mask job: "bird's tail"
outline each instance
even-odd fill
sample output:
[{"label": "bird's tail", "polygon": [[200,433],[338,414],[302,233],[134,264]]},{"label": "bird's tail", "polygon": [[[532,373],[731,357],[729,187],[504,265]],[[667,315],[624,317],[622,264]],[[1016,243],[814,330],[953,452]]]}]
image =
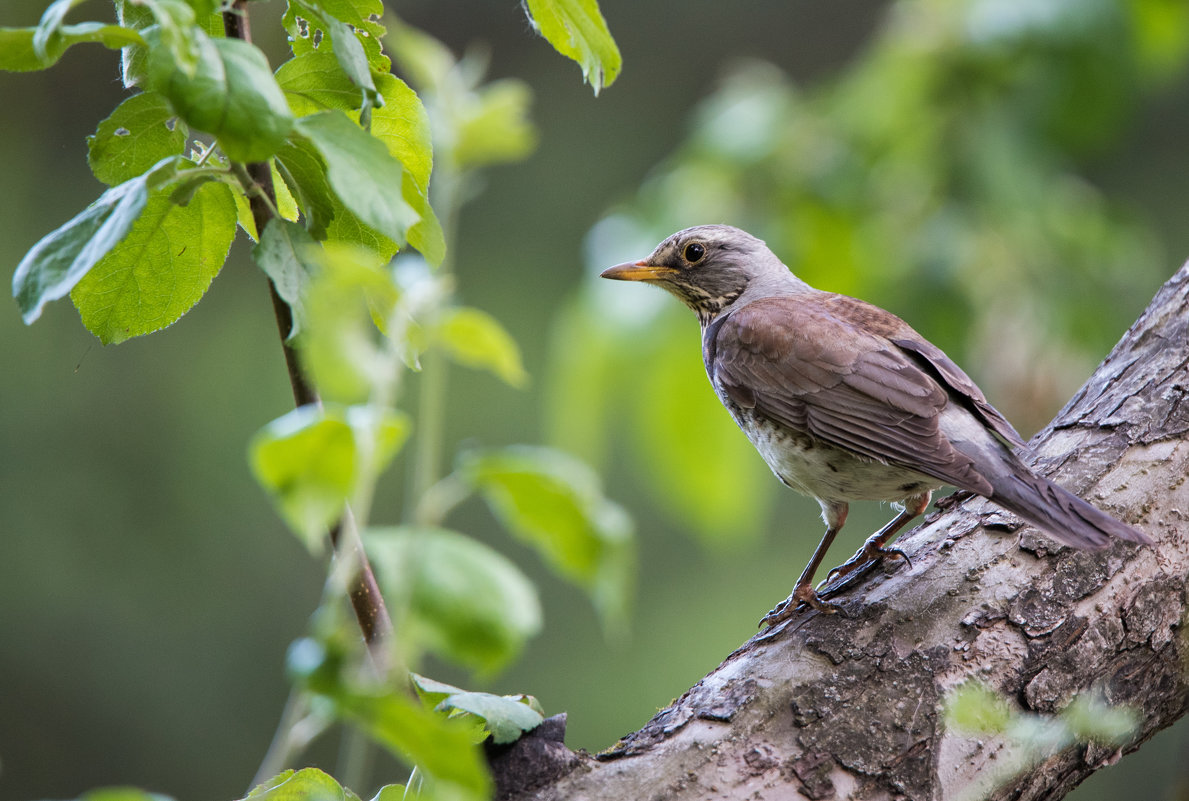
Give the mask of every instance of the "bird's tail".
[{"label": "bird's tail", "polygon": [[990,497],[995,502],[1064,543],[1080,549],[1100,549],[1108,546],[1112,537],[1142,544],[1151,544],[1152,540],[1147,534],[1118,520],[1050,481],[1023,468],[992,478],[993,493]]}]

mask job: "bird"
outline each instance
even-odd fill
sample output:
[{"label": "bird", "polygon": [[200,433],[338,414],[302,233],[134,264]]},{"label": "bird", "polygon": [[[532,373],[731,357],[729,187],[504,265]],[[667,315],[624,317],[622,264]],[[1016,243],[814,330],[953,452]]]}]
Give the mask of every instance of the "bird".
[{"label": "bird", "polygon": [[759,626],[775,627],[805,607],[832,614],[840,609],[814,589],[813,578],[855,501],[891,502],[898,513],[889,523],[870,536],[852,558],[829,573],[825,583],[847,581],[888,557],[908,561],[908,556],[887,544],[909,522],[927,509],[933,493],[947,484],[987,498],[1063,543],[1081,549],[1103,549],[1115,538],[1150,545],[1149,536],[1102,511],[1031,470],[1016,452],[1025,441],[959,366],[895,314],[859,299],[814,288],[796,276],[760,239],[729,225],[700,225],[666,237],[645,259],[611,266],[600,274],[604,278],[661,286],[694,311],[700,324],[704,366],[716,395],[779,480],[819,503],[827,530],[789,596],[763,617]]}]

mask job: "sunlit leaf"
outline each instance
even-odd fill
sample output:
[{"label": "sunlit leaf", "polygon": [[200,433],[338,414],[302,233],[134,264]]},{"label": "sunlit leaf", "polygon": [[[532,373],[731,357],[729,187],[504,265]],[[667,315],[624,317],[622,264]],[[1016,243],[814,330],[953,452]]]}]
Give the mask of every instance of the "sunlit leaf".
[{"label": "sunlit leaf", "polygon": [[280,66],[276,73],[277,82],[284,92],[295,115],[303,116],[330,109],[350,110],[359,106],[360,92],[345,73],[332,53],[316,50],[291,58]]},{"label": "sunlit leaf", "polygon": [[372,73],[379,75],[389,73],[391,66],[389,59],[383,54],[381,42],[385,33],[385,26],[379,21],[384,13],[383,0],[318,0],[317,5],[295,0],[288,4],[282,23],[289,35],[290,45],[295,56],[320,50],[329,51],[334,49],[333,33],[329,28],[328,20],[336,20],[352,27],[361,34],[358,40],[362,46]]},{"label": "sunlit leaf", "polygon": [[191,127],[215,135],[222,151],[233,161],[246,162],[263,161],[277,152],[293,127],[293,118],[283,93],[274,78],[263,53],[256,47],[242,40],[212,38],[196,28],[190,28],[190,33],[198,54],[194,74],[190,75],[176,63],[169,49],[161,46],[161,32],[151,27],[143,33],[149,43],[148,86],[166,96],[174,109]]},{"label": "sunlit leaf", "polygon": [[385,370],[390,369],[373,317],[385,319],[393,313],[398,294],[390,273],[382,267],[376,255],[363,249],[328,245],[320,250],[321,267],[304,300],[308,325],[301,342],[300,354],[325,399],[351,403],[363,401],[371,396],[374,387],[388,380]]},{"label": "sunlit leaf", "polygon": [[18,266],[13,277],[13,292],[27,325],[36,320],[47,302],[63,297],[103,258],[124,239],[143,211],[151,190],[176,174],[182,160],[170,157],[164,160],[145,173],[108,190],[80,214],[43,238],[27,253]]},{"label": "sunlit leaf", "polygon": [[354,794],[344,788],[333,778],[317,768],[304,768],[299,770],[288,770],[254,788],[247,797],[256,801],[350,801]]},{"label": "sunlit leaf", "polygon": [[965,682],[947,695],[945,705],[945,719],[947,725],[963,732],[991,735],[1004,733],[1012,718],[1012,709],[1004,698],[986,685],[979,682]]},{"label": "sunlit leaf", "polygon": [[461,721],[453,721],[424,707],[417,701],[401,694],[368,695],[359,693],[343,693],[336,700],[343,712],[366,729],[371,736],[397,756],[413,764],[437,781],[451,784],[459,801],[478,801],[489,797],[491,785],[482,755],[471,736],[471,727]]},{"label": "sunlit leaf", "polygon": [[363,130],[340,111],[329,111],[299,118],[296,124],[299,131],[314,147],[326,165],[326,175],[330,186],[341,201],[365,223],[397,242],[405,241],[408,229],[420,220],[417,213],[402,197],[401,190],[404,170],[399,162],[391,156],[383,143]]},{"label": "sunlit leaf", "polygon": [[499,553],[476,540],[454,532],[437,529],[390,528],[369,530],[366,542],[386,594],[405,599],[406,618],[397,624],[401,637],[413,647],[427,647],[440,656],[477,670],[492,671],[508,663],[522,648],[527,639],[537,633],[541,624],[541,609],[534,587],[518,568]]},{"label": "sunlit leaf", "polygon": [[0,28],[0,71],[24,72],[48,68],[57,62],[69,47],[82,43],[98,43],[110,49],[119,49],[128,45],[143,44],[143,40],[136,31],[122,26],[93,22],[57,27],[45,43],[43,52],[39,53],[34,44],[38,28]]},{"label": "sunlit leaf", "polygon": [[460,459],[459,474],[480,491],[497,517],[514,535],[536,548],[554,569],[590,592],[597,608],[611,623],[622,619],[628,602],[634,567],[634,556],[631,521],[621,507],[604,497],[596,475],[585,466],[563,453],[545,448],[511,447],[505,449],[469,452]]},{"label": "sunlit leaf", "polygon": [[483,692],[461,692],[446,697],[435,707],[439,711],[456,711],[471,714],[481,719],[486,730],[495,744],[505,744],[516,741],[523,734],[536,728],[544,719],[541,713],[525,702],[524,697],[501,696]]},{"label": "sunlit leaf", "polygon": [[341,412],[308,405],[299,408],[270,423],[254,436],[250,448],[250,460],[254,475],[272,498],[284,520],[312,551],[321,551],[328,528],[337,521],[355,488],[358,477],[358,453],[354,431]]},{"label": "sunlit leaf", "polygon": [[577,62],[582,69],[583,77],[590,84],[597,95],[603,86],[607,86],[614,82],[622,66],[622,58],[595,0],[524,0],[532,24],[559,53]]},{"label": "sunlit leaf", "polygon": [[453,160],[462,168],[474,168],[518,161],[528,156],[537,145],[537,133],[529,117],[532,96],[530,88],[518,79],[503,79],[487,85],[478,90],[476,103],[465,108],[458,124],[457,140],[452,151]]},{"label": "sunlit leaf", "polygon": [[454,360],[465,366],[489,370],[510,385],[518,387],[525,385],[528,376],[524,369],[518,346],[499,321],[485,312],[471,307],[453,307],[444,312],[435,332],[439,340]]},{"label": "sunlit leaf", "polygon": [[75,286],[70,294],[86,327],[107,345],[164,328],[179,319],[200,299],[222,267],[235,234],[236,218],[231,189],[218,182],[202,184],[184,206],[177,205],[168,190],[154,192],[123,240],[111,250]]},{"label": "sunlit leaf", "polygon": [[143,173],[166,156],[183,154],[187,137],[186,130],[162,96],[150,91],[132,95],[119,104],[109,117],[100,123],[95,133],[87,138],[89,163],[95,177],[110,187]]}]

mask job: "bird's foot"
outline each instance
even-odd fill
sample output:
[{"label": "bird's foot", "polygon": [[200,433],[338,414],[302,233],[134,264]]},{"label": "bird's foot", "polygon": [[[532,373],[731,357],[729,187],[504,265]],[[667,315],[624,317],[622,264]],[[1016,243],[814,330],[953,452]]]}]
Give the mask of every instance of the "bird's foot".
[{"label": "bird's foot", "polygon": [[759,623],[759,627],[767,626],[771,628],[789,619],[804,605],[826,614],[835,614],[842,608],[838,605],[824,600],[812,586],[807,583],[796,587],[791,595],[763,617]]},{"label": "bird's foot", "polygon": [[889,557],[904,561],[911,570],[912,564],[910,559],[905,552],[895,548],[885,548],[868,540],[847,562],[832,569],[828,574],[823,586],[827,587],[833,593],[849,585],[855,580]]}]

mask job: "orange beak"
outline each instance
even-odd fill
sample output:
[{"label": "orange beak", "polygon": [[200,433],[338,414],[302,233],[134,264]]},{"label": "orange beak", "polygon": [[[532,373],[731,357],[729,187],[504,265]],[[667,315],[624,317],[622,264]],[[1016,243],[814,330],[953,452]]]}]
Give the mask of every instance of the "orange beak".
[{"label": "orange beak", "polygon": [[601,273],[601,277],[615,280],[636,281],[648,281],[661,280],[680,271],[672,267],[652,265],[644,259],[634,263],[630,262],[616,265],[605,270]]}]

